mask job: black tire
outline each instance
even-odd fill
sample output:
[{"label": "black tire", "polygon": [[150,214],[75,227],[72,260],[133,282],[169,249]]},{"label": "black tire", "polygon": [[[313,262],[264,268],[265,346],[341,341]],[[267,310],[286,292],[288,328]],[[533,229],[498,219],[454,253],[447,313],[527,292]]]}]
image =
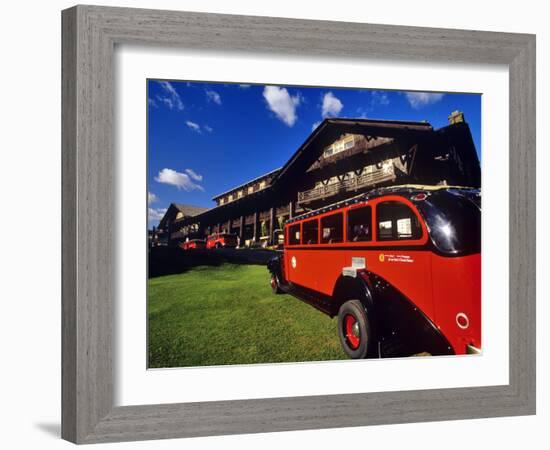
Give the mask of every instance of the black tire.
[{"label": "black tire", "polygon": [[360,300],[353,299],[347,301],[340,307],[338,315],[338,329],[340,341],[344,351],[351,359],[362,359],[377,356],[377,343],[373,336],[372,329],[367,313]]},{"label": "black tire", "polygon": [[281,294],[282,292],[281,288],[280,287],[279,277],[275,274],[271,274],[271,278],[270,283],[272,291],[275,294]]}]

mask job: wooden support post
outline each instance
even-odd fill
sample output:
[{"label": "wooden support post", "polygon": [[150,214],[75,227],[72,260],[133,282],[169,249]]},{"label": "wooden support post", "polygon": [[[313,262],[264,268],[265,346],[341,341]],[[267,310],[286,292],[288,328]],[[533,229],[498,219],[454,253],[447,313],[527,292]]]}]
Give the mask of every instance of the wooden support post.
[{"label": "wooden support post", "polygon": [[244,246],[244,235],[245,223],[245,219],[244,215],[241,215],[239,225],[239,246],[242,247]]},{"label": "wooden support post", "polygon": [[289,204],[289,219],[291,219],[295,216],[296,212],[295,210],[296,206],[295,202],[294,201],[290,201]]},{"label": "wooden support post", "polygon": [[255,243],[258,243],[259,241],[260,232],[259,215],[257,211],[254,212],[253,232],[253,239]]},{"label": "wooden support post", "polygon": [[275,210],[276,210],[273,206],[269,211],[269,230],[268,245],[273,245],[273,233],[275,229],[275,218],[276,220],[275,214]]}]

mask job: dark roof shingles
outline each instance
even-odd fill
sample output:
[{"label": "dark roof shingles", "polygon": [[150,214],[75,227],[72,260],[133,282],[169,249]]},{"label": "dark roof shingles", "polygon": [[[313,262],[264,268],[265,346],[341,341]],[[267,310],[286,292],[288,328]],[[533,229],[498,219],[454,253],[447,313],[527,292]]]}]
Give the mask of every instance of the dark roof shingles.
[{"label": "dark roof shingles", "polygon": [[186,216],[195,216],[200,214],[208,210],[209,208],[193,206],[194,205],[189,205],[173,203],[172,205],[179,211],[183,213]]}]

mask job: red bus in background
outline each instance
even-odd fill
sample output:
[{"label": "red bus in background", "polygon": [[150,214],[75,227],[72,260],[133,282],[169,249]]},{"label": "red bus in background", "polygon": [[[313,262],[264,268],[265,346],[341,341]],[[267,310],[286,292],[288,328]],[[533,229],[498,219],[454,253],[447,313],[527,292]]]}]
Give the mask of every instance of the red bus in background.
[{"label": "red bus in background", "polygon": [[229,233],[213,233],[207,237],[206,244],[206,249],[221,248],[237,248],[238,242],[237,235]]},{"label": "red bus in background", "polygon": [[184,250],[203,249],[207,248],[206,247],[206,244],[204,240],[200,239],[193,239],[185,241],[181,245],[180,243],[180,247]]},{"label": "red bus in background", "polygon": [[432,355],[479,353],[481,348],[481,200],[480,190],[467,188],[402,186],[381,189],[296,217],[285,224],[285,250],[270,261],[271,285],[274,292],[288,293],[308,303],[332,317],[338,316],[338,331],[343,350],[352,358],[406,356],[426,352]]}]

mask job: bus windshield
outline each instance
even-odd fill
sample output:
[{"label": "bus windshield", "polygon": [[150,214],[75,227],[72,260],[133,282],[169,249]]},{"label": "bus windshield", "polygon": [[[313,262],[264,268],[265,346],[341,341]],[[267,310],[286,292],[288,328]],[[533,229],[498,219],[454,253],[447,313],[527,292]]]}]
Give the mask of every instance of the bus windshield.
[{"label": "bus windshield", "polygon": [[426,221],[431,239],[436,248],[443,253],[453,254],[476,253],[481,252],[481,220],[480,199],[458,193],[445,192],[431,195],[423,201],[416,204]]}]

